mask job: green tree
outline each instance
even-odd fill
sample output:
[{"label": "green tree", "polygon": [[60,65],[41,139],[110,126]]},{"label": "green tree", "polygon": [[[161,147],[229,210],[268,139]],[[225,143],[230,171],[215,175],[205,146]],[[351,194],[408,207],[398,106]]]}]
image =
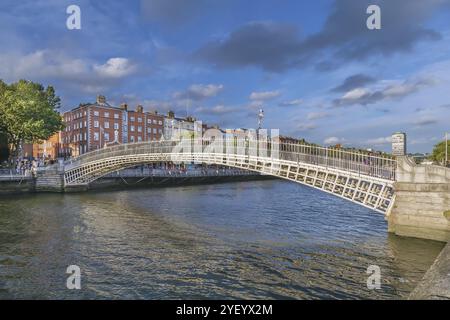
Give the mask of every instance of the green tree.
[{"label": "green tree", "polygon": [[[445,141],[443,141],[435,145],[432,154],[430,155],[430,159],[439,163],[444,163],[445,161]],[[448,147],[449,157],[450,159],[450,140],[446,143],[448,143]]]},{"label": "green tree", "polygon": [[16,159],[22,143],[35,143],[47,139],[56,132],[63,128],[63,124],[62,119],[57,110],[60,106],[60,98],[56,96],[54,88],[50,86],[44,88],[41,84],[25,80],[21,80],[15,83],[9,85],[0,80],[0,130],[6,135],[9,147],[9,153],[10,159]]}]

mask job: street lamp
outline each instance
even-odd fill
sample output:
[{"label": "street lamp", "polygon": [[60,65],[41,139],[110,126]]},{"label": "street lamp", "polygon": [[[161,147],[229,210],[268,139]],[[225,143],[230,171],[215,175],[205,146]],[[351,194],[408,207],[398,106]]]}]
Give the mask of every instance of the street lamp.
[{"label": "street lamp", "polygon": [[258,115],[258,130],[261,129],[262,125],[262,122],[264,117],[264,113],[263,109],[260,109]]},{"label": "street lamp", "polygon": [[445,136],[445,166],[449,165],[448,164],[448,134],[446,131]]}]

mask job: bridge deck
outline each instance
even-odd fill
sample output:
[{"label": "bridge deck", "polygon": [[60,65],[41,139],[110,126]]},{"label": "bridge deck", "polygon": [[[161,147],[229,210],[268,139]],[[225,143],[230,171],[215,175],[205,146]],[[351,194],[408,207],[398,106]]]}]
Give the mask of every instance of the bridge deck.
[{"label": "bridge deck", "polygon": [[310,186],[346,199],[377,211],[385,213],[390,207],[393,197],[393,184],[395,180],[396,160],[392,158],[328,148],[298,144],[278,143],[271,141],[253,141],[221,140],[192,139],[183,141],[177,140],[126,144],[113,146],[87,153],[65,164],[65,185],[87,184],[111,172],[145,163],[156,162],[188,162],[214,164],[245,169],[275,176]]}]

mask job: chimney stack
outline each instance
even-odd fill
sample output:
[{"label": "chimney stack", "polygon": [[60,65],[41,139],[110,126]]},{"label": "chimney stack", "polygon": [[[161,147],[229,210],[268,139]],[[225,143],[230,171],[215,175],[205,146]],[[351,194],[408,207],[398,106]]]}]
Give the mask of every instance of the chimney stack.
[{"label": "chimney stack", "polygon": [[136,112],[141,113],[143,113],[143,106],[141,105],[137,105],[136,110]]},{"label": "chimney stack", "polygon": [[97,95],[97,99],[96,100],[97,104],[102,105],[106,104],[106,99],[104,95]]},{"label": "chimney stack", "polygon": [[128,109],[128,105],[126,103],[122,103],[120,106],[120,110],[121,108],[122,110],[127,111]]}]

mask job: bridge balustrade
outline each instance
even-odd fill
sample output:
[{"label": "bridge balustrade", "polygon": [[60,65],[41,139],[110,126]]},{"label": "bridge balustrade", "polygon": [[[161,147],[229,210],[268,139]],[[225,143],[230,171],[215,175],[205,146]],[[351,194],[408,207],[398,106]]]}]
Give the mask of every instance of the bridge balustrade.
[{"label": "bridge balustrade", "polygon": [[352,172],[395,181],[396,160],[392,157],[367,154],[337,149],[302,144],[282,143],[267,140],[245,140],[227,139],[223,140],[205,139],[191,139],[189,140],[173,140],[135,143],[116,145],[93,151],[66,162],[68,168],[107,158],[144,154],[156,154],[167,155],[167,161],[170,161],[170,155],[176,153],[205,153],[233,157],[238,156],[255,157],[262,160],[278,160],[309,164]]}]

